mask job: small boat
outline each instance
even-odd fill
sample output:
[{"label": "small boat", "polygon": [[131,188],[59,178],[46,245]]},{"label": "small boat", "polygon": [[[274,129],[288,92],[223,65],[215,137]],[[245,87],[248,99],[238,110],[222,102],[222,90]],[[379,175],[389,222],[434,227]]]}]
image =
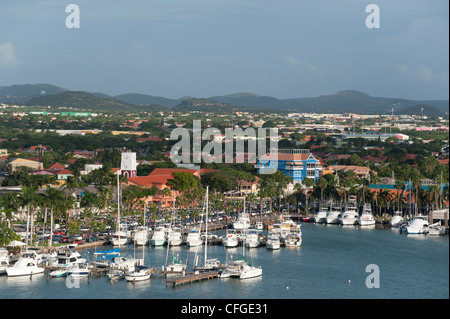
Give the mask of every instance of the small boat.
[{"label": "small boat", "polygon": [[263,229],[263,223],[262,221],[258,221],[256,224],[255,228],[259,231],[262,231]]},{"label": "small boat", "polygon": [[427,216],[419,215],[418,215],[414,217],[409,226],[405,227],[408,234],[424,234],[428,233],[429,229],[428,228],[429,224]]},{"label": "small boat", "polygon": [[94,256],[96,256],[96,260],[91,261],[91,264],[96,267],[101,268],[106,268],[110,265],[113,258],[115,257],[119,257],[120,255],[120,248],[115,248],[117,249],[98,251],[94,252]]},{"label": "small boat", "polygon": [[10,266],[9,259],[10,259],[8,250],[4,249],[5,248],[0,248],[0,275],[6,273],[6,269]]},{"label": "small boat", "polygon": [[109,280],[120,280],[125,278],[126,271],[121,269],[110,269],[108,272],[107,277],[108,275]]},{"label": "small boat", "polygon": [[130,282],[141,281],[149,280],[151,275],[151,271],[148,267],[140,266],[136,266],[135,271],[129,273],[124,276],[126,280]]},{"label": "small boat", "polygon": [[276,233],[273,232],[269,233],[266,243],[266,248],[272,250],[276,250],[280,249],[281,243],[279,235]]},{"label": "small boat", "polygon": [[194,247],[199,246],[203,244],[203,242],[201,238],[201,234],[199,229],[197,228],[192,228],[189,232],[186,238],[186,245],[189,247]]},{"label": "small boat", "polygon": [[260,244],[259,238],[259,234],[258,230],[254,229],[247,229],[245,232],[245,247],[248,248],[255,248],[259,246]]},{"label": "small boat", "polygon": [[251,227],[249,215],[245,212],[245,199],[244,201],[244,210],[243,212],[239,214],[238,218],[233,224],[233,228],[237,230],[243,230],[247,229]]},{"label": "small boat", "polygon": [[403,220],[402,213],[400,211],[396,211],[393,216],[390,222],[390,226],[393,227],[398,227]]},{"label": "small boat", "polygon": [[187,264],[182,262],[178,257],[178,255],[172,257],[172,262],[164,267],[165,272],[166,276],[181,275],[182,277],[186,273],[187,265]]},{"label": "small boat", "polygon": [[74,265],[67,267],[67,276],[69,276],[73,278],[77,278],[86,277],[89,275],[89,269],[87,264],[74,264]]},{"label": "small boat", "polygon": [[156,227],[151,238],[151,240],[150,242],[152,246],[163,246],[165,243],[166,245],[166,235],[167,231],[166,227],[162,226],[157,226],[159,227]]},{"label": "small boat", "polygon": [[67,268],[58,268],[60,269],[56,269],[50,272],[49,271],[49,276],[52,277],[66,277],[68,274],[68,272]]},{"label": "small boat", "polygon": [[182,237],[182,233],[180,228],[176,227],[172,227],[168,230],[167,237],[167,242],[169,246],[180,246],[182,243],[183,242]]},{"label": "small boat", "polygon": [[148,244],[149,235],[148,234],[149,232],[148,227],[139,227],[135,233],[134,232],[133,242],[138,246],[144,246]]}]

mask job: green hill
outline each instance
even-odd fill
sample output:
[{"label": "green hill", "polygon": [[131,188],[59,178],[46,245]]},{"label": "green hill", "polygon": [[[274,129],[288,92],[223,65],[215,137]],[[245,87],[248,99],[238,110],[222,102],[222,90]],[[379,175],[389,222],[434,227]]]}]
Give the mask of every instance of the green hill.
[{"label": "green hill", "polygon": [[137,106],[130,104],[121,102],[112,98],[105,98],[99,97],[90,93],[79,91],[68,91],[54,95],[50,95],[33,98],[24,104],[28,106],[41,106],[64,107],[70,107],[74,108],[98,111],[108,110],[111,111],[133,111]]}]

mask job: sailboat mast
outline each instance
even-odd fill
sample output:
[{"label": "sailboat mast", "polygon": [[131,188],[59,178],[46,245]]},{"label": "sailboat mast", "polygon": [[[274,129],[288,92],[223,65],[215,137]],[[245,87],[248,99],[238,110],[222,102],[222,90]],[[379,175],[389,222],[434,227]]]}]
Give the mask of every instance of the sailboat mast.
[{"label": "sailboat mast", "polygon": [[208,227],[208,198],[209,186],[206,186],[206,216],[205,233],[205,262],[206,264],[207,256],[207,245]]},{"label": "sailboat mast", "polygon": [[119,248],[119,252],[120,250],[120,193],[119,176],[120,170],[118,170],[117,173],[117,207],[118,211],[117,226],[118,237]]}]

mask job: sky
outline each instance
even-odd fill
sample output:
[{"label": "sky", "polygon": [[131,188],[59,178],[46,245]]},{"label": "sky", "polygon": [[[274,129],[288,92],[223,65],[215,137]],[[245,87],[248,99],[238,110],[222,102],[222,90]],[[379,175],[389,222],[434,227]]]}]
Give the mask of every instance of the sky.
[{"label": "sky", "polygon": [[[201,98],[243,92],[275,97],[279,99],[309,97],[332,94],[342,90],[357,90],[373,96],[422,100],[449,99],[449,0],[307,0],[111,0],[22,0],[18,1],[0,0],[0,86],[19,84],[47,83],[73,90],[105,93],[113,96],[126,93],[138,93],[174,98],[189,96]],[[79,28],[69,28],[65,20],[73,21],[73,11],[65,11],[70,3],[79,7]],[[379,10],[366,12],[366,6],[376,4]],[[379,20],[379,28],[368,28],[366,19],[372,24]]]}]

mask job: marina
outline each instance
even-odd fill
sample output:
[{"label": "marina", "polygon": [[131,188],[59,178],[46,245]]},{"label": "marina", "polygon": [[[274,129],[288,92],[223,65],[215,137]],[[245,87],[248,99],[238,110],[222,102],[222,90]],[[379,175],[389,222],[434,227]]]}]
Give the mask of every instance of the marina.
[{"label": "marina", "polygon": [[[77,278],[47,276],[49,269],[42,273],[29,276],[9,277],[5,275],[0,276],[0,298],[5,299],[37,298],[42,299],[102,299],[109,298],[130,299],[188,298],[192,299],[253,298],[271,299],[398,298],[449,298],[449,246],[448,236],[415,235],[402,233],[398,229],[379,224],[372,227],[353,227],[315,223],[301,223],[302,235],[302,245],[295,249],[283,246],[276,250],[270,250],[261,245],[255,248],[245,248],[246,255],[252,258],[253,263],[263,269],[262,276],[241,280],[233,278],[220,278],[218,270],[210,273],[192,272],[192,266],[196,255],[203,255],[205,246],[189,247],[185,245],[177,246],[138,246],[127,245],[120,248],[120,256],[138,260],[142,258],[152,272],[148,281],[109,280],[107,268],[90,268],[90,275]],[[235,260],[242,256],[243,244],[234,248],[226,248],[219,244],[208,245],[208,258],[217,258],[222,266],[229,259]],[[166,277],[164,271],[168,253],[187,263],[185,276]],[[367,274],[366,267],[374,263],[380,267],[380,289],[369,289],[366,285]],[[111,245],[76,250],[89,262],[95,260],[97,251],[114,249]],[[211,232],[219,237],[225,236],[225,229]]]}]

